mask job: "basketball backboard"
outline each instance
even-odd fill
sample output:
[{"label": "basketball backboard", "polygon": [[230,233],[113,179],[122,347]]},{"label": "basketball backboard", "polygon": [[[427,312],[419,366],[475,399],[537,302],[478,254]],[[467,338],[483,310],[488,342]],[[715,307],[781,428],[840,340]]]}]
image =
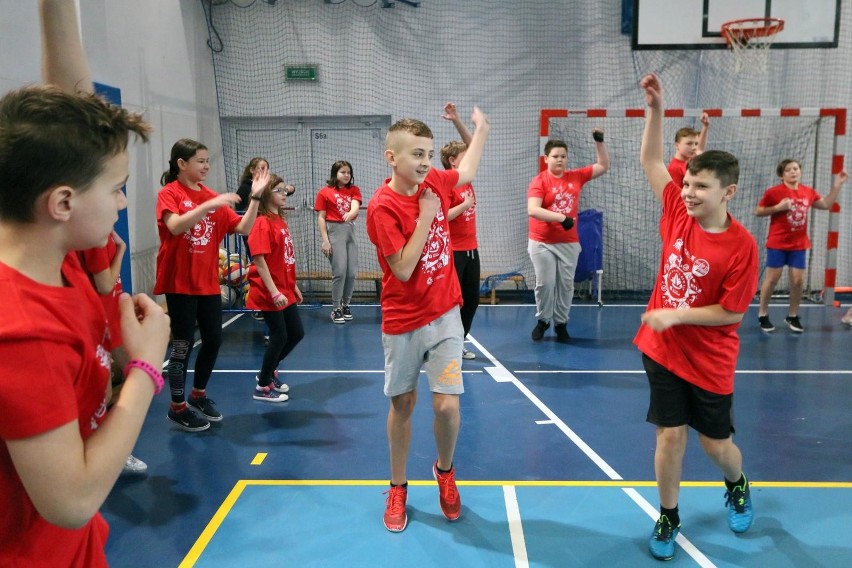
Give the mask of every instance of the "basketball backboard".
[{"label": "basketball backboard", "polygon": [[632,47],[637,50],[666,49],[718,49],[727,47],[720,31],[724,22],[738,19],[771,17],[785,20],[784,30],[779,33],[772,47],[777,49],[806,48],[834,48],[838,47],[841,0],[634,0]]}]

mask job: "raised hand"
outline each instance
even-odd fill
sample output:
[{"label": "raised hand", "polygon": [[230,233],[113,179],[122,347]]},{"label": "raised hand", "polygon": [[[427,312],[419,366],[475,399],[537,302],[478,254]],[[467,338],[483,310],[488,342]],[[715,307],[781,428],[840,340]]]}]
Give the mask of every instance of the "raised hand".
[{"label": "raised hand", "polygon": [[460,120],[457,108],[455,104],[451,102],[447,102],[444,107],[444,113],[441,118],[452,121]]},{"label": "raised hand", "polygon": [[645,94],[645,99],[647,106],[662,107],[663,91],[661,83],[657,75],[652,73],[653,74],[646,75],[640,82],[640,86],[643,90]]}]

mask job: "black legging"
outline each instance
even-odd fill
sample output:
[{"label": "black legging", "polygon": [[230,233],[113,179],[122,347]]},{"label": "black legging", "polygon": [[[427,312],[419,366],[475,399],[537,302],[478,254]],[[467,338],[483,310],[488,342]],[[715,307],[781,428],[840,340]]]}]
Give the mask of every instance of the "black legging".
[{"label": "black legging", "polygon": [[263,358],[262,367],[258,376],[260,386],[266,386],[270,384],[274,372],[279,364],[304,337],[304,331],[297,304],[293,304],[281,311],[264,311],[264,320],[269,329],[269,341]]},{"label": "black legging", "polygon": [[454,263],[461,290],[463,301],[463,305],[460,310],[461,319],[465,336],[469,333],[475,313],[479,304],[480,294],[480,258],[477,249],[466,251],[454,251]]},{"label": "black legging", "polygon": [[220,295],[191,295],[166,293],[166,299],[170,320],[172,339],[172,348],[165,374],[169,382],[172,402],[181,404],[185,399],[185,387],[188,362],[194,344],[195,328],[197,322],[202,344],[196,359],[193,387],[197,389],[206,389],[222,342],[222,307]]}]

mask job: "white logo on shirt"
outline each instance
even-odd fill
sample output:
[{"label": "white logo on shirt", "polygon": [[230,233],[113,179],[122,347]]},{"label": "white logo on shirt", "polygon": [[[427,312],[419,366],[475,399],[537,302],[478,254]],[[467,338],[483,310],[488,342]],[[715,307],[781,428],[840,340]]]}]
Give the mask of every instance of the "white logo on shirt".
[{"label": "white logo on shirt", "polygon": [[428,276],[427,280],[427,284],[431,285],[434,281],[434,275],[449,264],[450,256],[449,235],[443,222],[445,218],[442,210],[439,209],[430,228],[429,235],[421,257],[422,272]]},{"label": "white logo on shirt", "polygon": [[674,244],[674,251],[670,253],[663,268],[661,290],[663,294],[663,302],[666,307],[682,309],[688,309],[695,301],[702,290],[698,284],[697,277],[706,276],[710,271],[710,263],[704,259],[697,259],[684,247],[683,239],[678,239]]},{"label": "white logo on shirt", "polygon": [[290,265],[295,265],[295,258],[294,245],[291,236],[289,232],[285,227],[280,230],[283,238],[284,248],[284,260],[285,264]]},{"label": "white logo on shirt", "polygon": [[350,195],[344,195],[339,193],[335,193],[336,201],[336,206],[341,217],[350,211],[352,198]]},{"label": "white logo on shirt", "polygon": [[[549,209],[556,212],[568,215],[573,209],[575,199],[575,195],[567,191],[563,190],[561,186],[553,186],[550,192],[554,194],[554,199]],[[572,189],[574,184],[568,183],[568,189]]]},{"label": "white logo on shirt", "polygon": [[801,230],[805,228],[807,221],[808,199],[792,199],[791,209],[787,211],[787,219],[792,230]]}]

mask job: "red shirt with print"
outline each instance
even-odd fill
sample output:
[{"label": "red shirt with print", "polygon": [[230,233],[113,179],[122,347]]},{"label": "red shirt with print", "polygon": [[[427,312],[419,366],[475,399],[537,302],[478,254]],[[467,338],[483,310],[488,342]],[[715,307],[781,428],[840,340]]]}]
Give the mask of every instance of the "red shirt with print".
[{"label": "red shirt with print", "polygon": [[[110,375],[109,355],[105,317],[102,305],[86,274],[82,270],[74,253],[67,256],[62,271],[67,286],[57,287],[40,284],[0,262],[0,294],[6,302],[4,316],[0,321],[0,450],[0,566],[54,567],[58,566],[87,568],[107,566],[104,550],[108,534],[108,525],[99,512],[82,527],[72,530],[58,527],[45,520],[34,507],[11,460],[5,440],[31,438],[77,421],[81,438],[86,441],[106,417],[105,394]],[[49,386],[50,396],[34,396],[34,378]]]},{"label": "red shirt with print", "polygon": [[[110,269],[117,252],[117,246],[111,234],[105,246],[86,250],[79,253],[81,266],[90,276],[90,280],[94,286],[93,275]],[[119,297],[123,290],[120,275],[116,280],[114,287],[110,292],[99,296],[106,314],[110,338],[110,349],[112,350],[123,345],[121,333],[119,310]]]},{"label": "red shirt with print", "polygon": [[262,254],[272,279],[278,291],[287,297],[287,305],[279,307],[275,306],[270,293],[264,284],[254,262],[248,269],[249,292],[246,302],[247,309],[264,311],[280,311],[297,302],[295,290],[296,284],[296,263],[294,246],[287,223],[279,215],[258,215],[248,238],[249,248],[255,258]]},{"label": "red shirt with print", "polygon": [[455,207],[462,203],[468,194],[474,197],[474,204],[449,222],[452,248],[453,251],[467,251],[477,249],[478,247],[476,231],[476,200],[474,190],[472,184],[467,184],[453,188],[450,208]]},{"label": "red shirt with print", "polygon": [[[745,313],[757,290],[758,278],[758,256],[755,238],[729,214],[730,226],[722,233],[710,233],[703,230],[695,219],[689,217],[681,198],[681,187],[671,181],[664,190],[660,233],[662,240],[662,256],[657,280],[647,310],[662,308],[688,309],[717,304],[728,311]],[[738,323],[720,326],[676,325],[658,333],[642,323],[634,340],[640,351],[679,377],[708,391],[725,395],[733,393],[735,368],[739,346]]]},{"label": "red shirt with print", "polygon": [[576,220],[574,226],[566,232],[559,222],[545,222],[529,216],[529,240],[550,244],[579,242],[576,222],[578,213],[580,192],[584,184],[590,181],[594,167],[590,165],[581,169],[565,171],[561,177],[555,177],[546,170],[541,172],[531,180],[528,190],[528,198],[540,198],[542,202],[541,206],[545,209],[563,214]]},{"label": "red shirt with print", "polygon": [[776,205],[785,198],[790,198],[792,202],[792,209],[772,214],[770,220],[769,232],[766,244],[767,248],[790,251],[810,249],[811,245],[807,231],[808,223],[808,211],[815,201],[820,200],[821,196],[813,188],[800,184],[797,189],[790,188],[782,183],[766,190],[759,203],[759,207],[771,207]]},{"label": "red shirt with print", "polygon": [[673,157],[668,166],[667,169],[674,183],[681,187],[683,186],[683,182],[688,165],[688,161],[683,160]]},{"label": "red shirt with print", "polygon": [[163,220],[166,212],[182,215],[198,207],[203,207],[204,203],[220,195],[202,185],[199,190],[190,189],[176,180],[163,187],[158,194],[156,212],[160,246],[157,257],[156,281],[153,294],[172,293],[194,295],[219,295],[219,244],[226,235],[234,232],[241,219],[229,206],[223,206],[209,212],[189,230],[176,236],[171,233]]},{"label": "red shirt with print", "polygon": [[360,189],[356,186],[352,186],[339,188],[328,186],[320,190],[315,200],[314,211],[326,211],[326,222],[343,222],[343,216],[350,211],[352,200],[362,203],[362,198]]},{"label": "red shirt with print", "polygon": [[[458,181],[458,172],[454,170],[439,170],[432,168],[413,196],[401,195],[390,188],[387,180],[374,194],[367,212],[367,232],[372,243],[376,246],[378,259],[383,272],[381,300],[382,320],[382,331],[387,334],[403,334],[427,325],[462,303],[461,293],[453,262],[447,217],[453,189]],[[441,206],[430,227],[428,237],[420,258],[409,280],[404,283],[393,275],[386,258],[400,251],[414,232],[420,210],[419,199],[425,188],[429,188],[440,198]]]}]

